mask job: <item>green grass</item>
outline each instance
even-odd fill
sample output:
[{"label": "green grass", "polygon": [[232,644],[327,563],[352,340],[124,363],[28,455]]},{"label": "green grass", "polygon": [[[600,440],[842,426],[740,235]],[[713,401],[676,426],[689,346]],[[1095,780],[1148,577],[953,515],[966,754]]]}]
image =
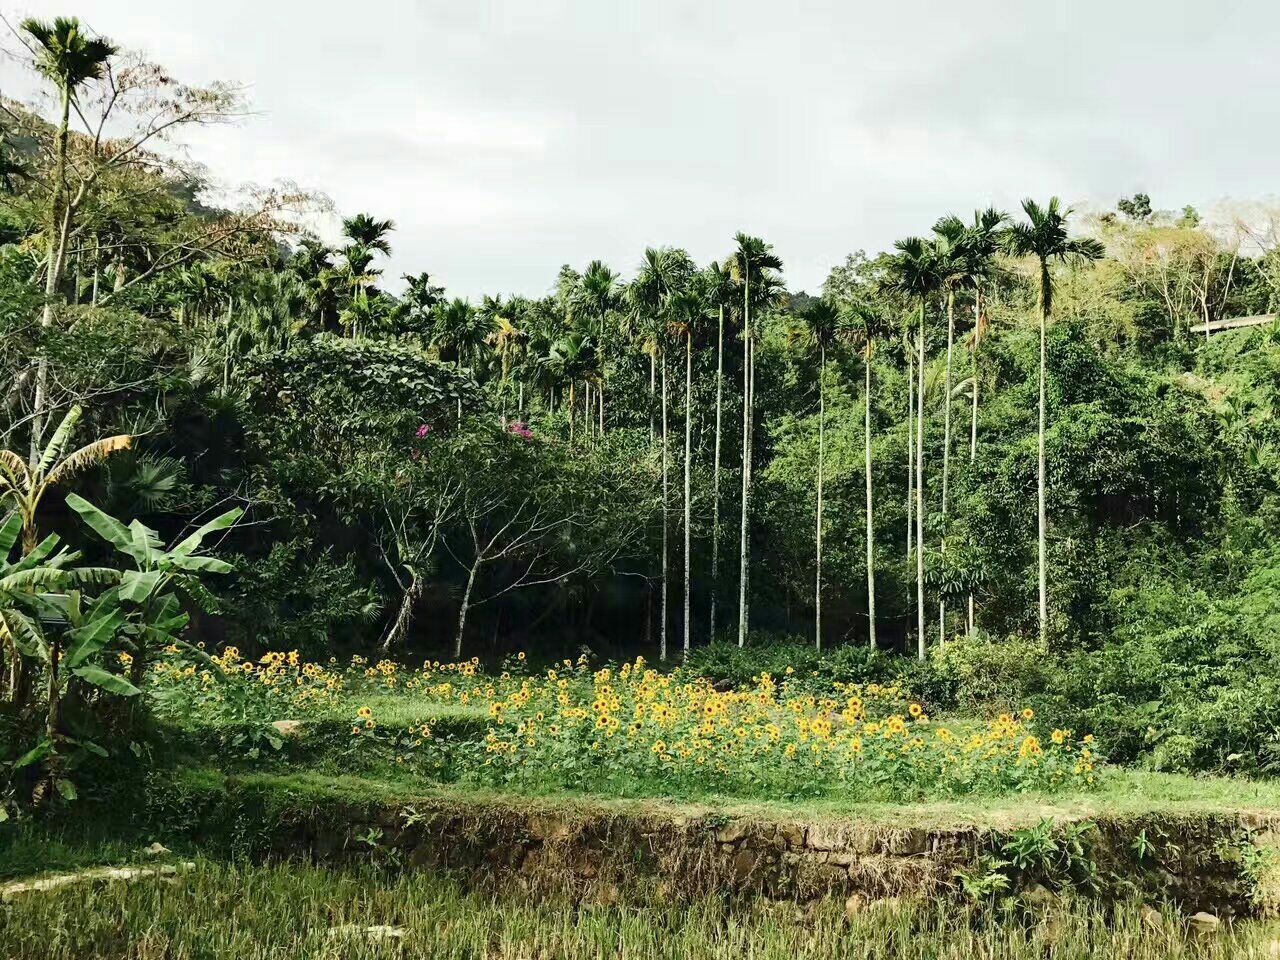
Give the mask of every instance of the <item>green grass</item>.
[{"label": "green grass", "polygon": [[[1152,815],[1189,816],[1247,811],[1280,812],[1280,784],[1150,773],[1118,771],[1105,789],[1081,796],[1029,794],[996,799],[982,798],[914,804],[845,802],[829,799],[799,802],[765,801],[709,794],[695,801],[675,801],[663,798],[621,798],[581,791],[552,790],[537,792],[459,785],[442,785],[407,774],[371,776],[324,770],[297,769],[285,772],[244,772],[234,775],[236,788],[269,795],[296,805],[323,803],[408,803],[428,798],[478,805],[535,805],[555,809],[602,809],[677,816],[720,814],[764,819],[854,819],[903,827],[940,828],[974,825],[1001,828],[1028,826],[1046,817],[1056,819],[1120,819]],[[188,769],[177,774],[189,788],[198,792],[221,791],[228,781],[219,770]]]},{"label": "green grass", "polygon": [[438,702],[429,699],[382,691],[346,696],[323,708],[317,715],[320,719],[340,720],[349,724],[358,706],[369,706],[381,725],[397,727],[406,727],[446,720],[485,720],[489,714],[483,705]]},{"label": "green grass", "polygon": [[8,879],[93,866],[125,863],[138,857],[140,845],[131,838],[115,834],[115,829],[94,821],[77,821],[65,828],[51,829],[27,823],[0,823],[0,879]]},{"label": "green grass", "polygon": [[[471,958],[488,960],[610,958],[660,960],[863,958],[870,960],[1068,960],[1265,957],[1279,932],[1274,925],[1254,923],[1225,924],[1216,934],[1198,934],[1175,912],[1144,913],[1138,904],[1098,906],[1068,899],[1033,911],[908,902],[861,905],[847,911],[844,903],[824,901],[804,907],[759,900],[733,906],[714,899],[676,906],[637,901],[589,902],[559,898],[504,897],[468,888],[447,876],[425,872],[380,872],[370,868],[334,870],[295,865],[238,867],[201,861],[193,871],[171,880],[151,878],[103,886],[87,884],[14,898],[0,919],[0,955],[13,960],[139,960],[237,957],[241,960],[361,960],[385,957]],[[378,925],[394,929],[399,937],[376,941],[361,931]]]}]

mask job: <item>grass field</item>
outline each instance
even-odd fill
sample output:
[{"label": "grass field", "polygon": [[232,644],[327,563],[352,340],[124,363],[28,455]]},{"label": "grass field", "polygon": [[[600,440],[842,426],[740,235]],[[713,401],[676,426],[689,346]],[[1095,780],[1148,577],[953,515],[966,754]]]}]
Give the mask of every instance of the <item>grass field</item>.
[{"label": "grass field", "polygon": [[1099,906],[1066,899],[1029,911],[903,902],[867,904],[824,901],[806,907],[762,901],[732,906],[714,899],[678,908],[623,901],[587,904],[552,898],[530,903],[526,897],[497,897],[436,873],[383,873],[370,869],[334,870],[303,866],[240,867],[198,861],[194,870],[172,878],[150,878],[104,886],[83,885],[13,897],[0,914],[0,954],[11,960],[190,960],[232,957],[242,960],[353,960],[388,957],[471,958],[489,960],[533,960],[537,958],[680,958],[868,958],[872,960],[1083,960],[1087,958],[1267,958],[1275,956],[1280,929],[1272,924],[1242,922],[1206,934],[1175,914],[1129,904]]},{"label": "grass field", "polygon": [[[1042,819],[1128,818],[1153,814],[1188,815],[1248,812],[1280,813],[1280,785],[1243,780],[1125,771],[1118,772],[1103,789],[1082,796],[1030,793],[992,800],[988,798],[912,803],[842,801],[838,798],[795,801],[766,801],[707,792],[694,801],[659,797],[619,797],[589,789],[534,791],[452,784],[443,785],[405,773],[354,774],[323,766],[319,769],[268,770],[235,774],[236,785],[293,798],[298,802],[323,801],[410,803],[417,799],[436,797],[473,804],[532,805],[549,809],[599,808],[690,816],[712,813],[765,820],[795,818],[810,821],[850,819],[899,827],[941,828],[974,825],[1000,829],[1031,825]],[[187,770],[178,775],[209,789],[225,779],[222,771],[209,768]]]}]

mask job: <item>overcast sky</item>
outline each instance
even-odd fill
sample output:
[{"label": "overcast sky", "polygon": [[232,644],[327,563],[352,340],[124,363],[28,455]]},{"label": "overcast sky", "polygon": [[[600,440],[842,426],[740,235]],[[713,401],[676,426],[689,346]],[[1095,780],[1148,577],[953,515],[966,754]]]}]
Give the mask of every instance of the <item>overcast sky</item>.
[{"label": "overcast sky", "polygon": [[[266,183],[284,177],[328,194],[342,213],[365,211],[397,222],[390,275],[426,269],[458,294],[548,292],[562,262],[580,268],[597,256],[629,276],[646,245],[683,245],[701,262],[724,256],[737,229],[774,242],[792,289],[817,290],[830,267],[860,247],[875,252],[901,236],[926,231],[938,215],[1056,193],[1076,203],[1111,206],[1120,195],[1146,190],[1158,209],[1280,193],[1280,3],[1263,0],[951,0],[947,2],[584,0],[434,0],[426,1],[239,0],[0,0],[8,16],[74,14],[121,45],[143,49],[184,81],[234,80],[245,85],[257,114],[239,125],[201,133],[194,152],[220,180]],[[3,63],[5,92],[21,90],[12,63]]]}]

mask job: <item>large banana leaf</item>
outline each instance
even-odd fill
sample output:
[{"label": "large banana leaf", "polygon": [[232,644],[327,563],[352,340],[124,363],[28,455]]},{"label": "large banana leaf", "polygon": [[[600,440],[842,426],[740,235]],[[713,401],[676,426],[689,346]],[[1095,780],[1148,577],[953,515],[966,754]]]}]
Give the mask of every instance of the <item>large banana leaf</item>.
[{"label": "large banana leaf", "polygon": [[44,450],[37,467],[37,474],[44,474],[59,459],[69,440],[72,431],[82,415],[82,408],[77,404],[71,408],[58,426]]},{"label": "large banana leaf", "polygon": [[121,550],[127,550],[131,546],[132,538],[128,528],[118,520],[112,517],[75,493],[69,493],[66,498],[66,502],[94,532]]},{"label": "large banana leaf", "polygon": [[47,486],[55,486],[61,484],[73,476],[99,463],[112,453],[122,449],[128,449],[132,443],[132,437],[128,435],[117,435],[95,441],[72,453],[49,474],[45,481]]},{"label": "large banana leaf", "polygon": [[0,563],[3,563],[9,552],[20,537],[23,524],[21,516],[15,512],[7,515],[0,524]]},{"label": "large banana leaf", "polygon": [[181,557],[170,556],[172,566],[183,571],[224,574],[230,572],[233,568],[231,564],[218,558],[203,556],[192,557],[186,556]]},{"label": "large banana leaf", "polygon": [[119,611],[115,610],[71,632],[72,643],[66,654],[66,666],[73,670],[98,653],[113,639],[124,620],[123,614]]},{"label": "large banana leaf", "polygon": [[82,666],[73,671],[74,675],[111,693],[126,697],[138,695],[141,691],[126,679],[95,666]]},{"label": "large banana leaf", "polygon": [[10,492],[16,493],[21,489],[29,486],[30,472],[25,460],[14,452],[6,449],[0,449],[0,495]]},{"label": "large banana leaf", "polygon": [[[59,544],[60,540],[56,534],[50,534],[43,539],[30,553],[23,557],[13,565],[12,570],[14,571],[34,568],[45,561]],[[66,557],[59,559],[59,563],[66,563]],[[4,551],[0,549],[0,557],[4,556]]]},{"label": "large banana leaf", "polygon": [[157,588],[165,575],[163,571],[154,570],[152,571],[125,571],[121,577],[120,586],[120,598],[135,603],[143,603]]},{"label": "large banana leaf", "polygon": [[239,508],[234,508],[204,524],[178,544],[172,551],[172,555],[179,556],[187,556],[200,546],[203,540],[208,534],[228,528],[234,524],[243,514],[243,510]]},{"label": "large banana leaf", "polygon": [[25,614],[15,608],[0,608],[0,639],[8,639],[23,655],[34,658],[42,656],[47,652],[47,644],[37,624]]},{"label": "large banana leaf", "polygon": [[162,550],[163,546],[156,533],[136,519],[129,524],[130,544],[126,551],[143,567],[151,567],[155,562],[157,553]]},{"label": "large banana leaf", "polygon": [[64,571],[48,567],[40,567],[32,569],[19,570],[0,577],[0,591],[12,593],[30,593],[45,592],[63,587],[67,580],[67,575]]}]

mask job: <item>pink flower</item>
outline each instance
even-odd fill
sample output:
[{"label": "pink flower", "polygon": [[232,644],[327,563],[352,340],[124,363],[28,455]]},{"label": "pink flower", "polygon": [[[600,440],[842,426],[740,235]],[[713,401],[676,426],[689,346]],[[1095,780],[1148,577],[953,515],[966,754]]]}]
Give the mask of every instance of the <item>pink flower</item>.
[{"label": "pink flower", "polygon": [[430,424],[423,423],[417,428],[416,435],[419,438],[424,438],[434,427]]},{"label": "pink flower", "polygon": [[524,423],[519,421],[512,421],[507,428],[508,432],[518,435],[525,438],[530,438],[532,433],[528,426]]}]

